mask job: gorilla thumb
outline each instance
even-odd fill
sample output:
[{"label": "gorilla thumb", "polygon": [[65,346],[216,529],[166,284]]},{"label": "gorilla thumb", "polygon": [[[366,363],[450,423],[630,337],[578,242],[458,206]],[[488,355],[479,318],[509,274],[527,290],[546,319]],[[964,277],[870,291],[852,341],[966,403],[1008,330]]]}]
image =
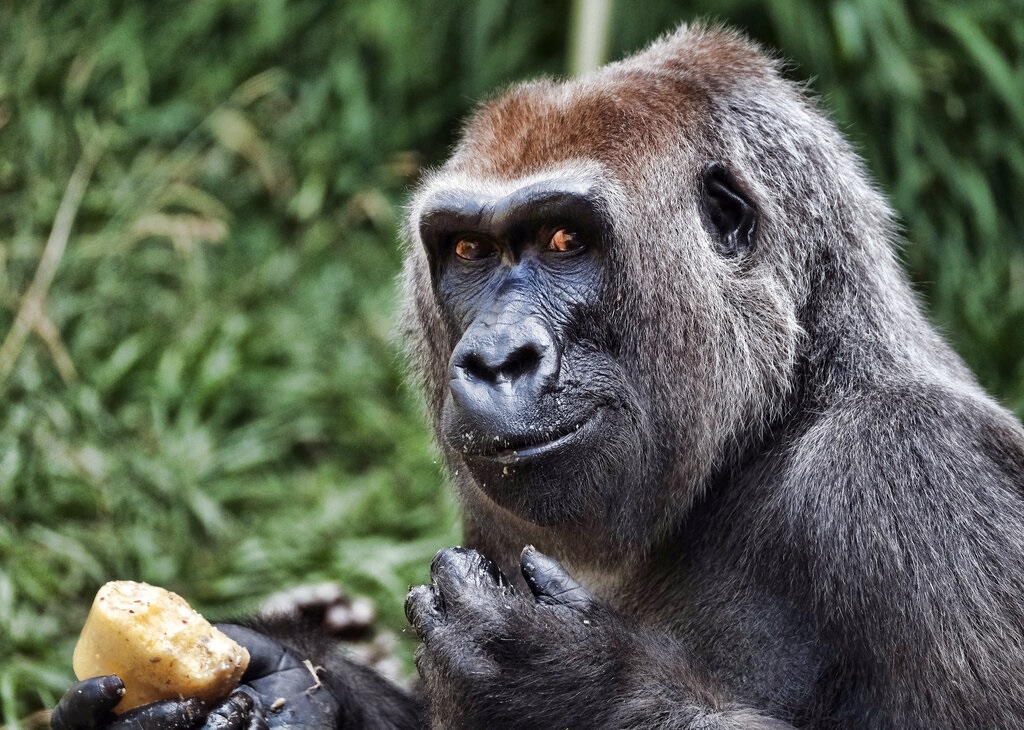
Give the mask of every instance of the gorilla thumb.
[{"label": "gorilla thumb", "polygon": [[533,546],[526,546],[522,552],[520,561],[522,573],[538,604],[567,606],[580,610],[587,609],[594,605],[595,600],[592,594],[584,588],[569,574],[558,561],[537,551]]}]

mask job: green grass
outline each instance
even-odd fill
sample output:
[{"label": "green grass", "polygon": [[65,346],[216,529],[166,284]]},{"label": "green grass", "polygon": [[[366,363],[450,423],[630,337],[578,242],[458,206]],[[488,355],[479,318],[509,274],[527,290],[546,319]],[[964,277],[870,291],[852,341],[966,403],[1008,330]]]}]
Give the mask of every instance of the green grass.
[{"label": "green grass", "polygon": [[[331,577],[377,599],[385,624],[400,632],[404,589],[423,579],[433,551],[458,539],[457,519],[416,396],[403,386],[402,367],[391,333],[400,253],[395,233],[407,191],[424,165],[441,160],[473,101],[515,79],[565,69],[570,8],[540,0],[406,3],[399,0],[141,3],[31,0],[0,4],[0,352],[14,357],[0,361],[0,722],[12,728],[36,709],[52,705],[70,680],[71,647],[96,587],[109,578],[143,579],[177,590],[214,618],[243,614],[276,588]],[[685,18],[709,12],[742,25],[795,60],[794,78],[818,75],[813,87],[862,149],[907,222],[906,260],[935,315],[987,385],[1020,414],[1024,412],[1024,206],[1024,13],[984,0],[964,9],[942,3],[697,1],[682,9],[667,0],[638,13],[618,3],[610,43],[617,56]],[[46,242],[77,164],[94,150],[98,156],[52,282],[40,289],[44,316],[23,342],[2,349],[45,254]]]}]

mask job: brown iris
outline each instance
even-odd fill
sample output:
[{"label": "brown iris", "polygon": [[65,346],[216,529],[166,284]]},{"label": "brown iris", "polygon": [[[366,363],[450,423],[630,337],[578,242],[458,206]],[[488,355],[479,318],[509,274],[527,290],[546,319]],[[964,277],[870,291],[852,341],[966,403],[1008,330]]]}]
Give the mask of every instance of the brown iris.
[{"label": "brown iris", "polygon": [[549,250],[561,252],[569,252],[582,248],[583,243],[578,237],[576,233],[564,228],[558,228],[551,236],[548,243]]},{"label": "brown iris", "polygon": [[493,255],[495,248],[493,243],[485,239],[474,237],[462,237],[457,240],[454,246],[454,251],[455,255],[462,259],[471,261],[485,258]]}]

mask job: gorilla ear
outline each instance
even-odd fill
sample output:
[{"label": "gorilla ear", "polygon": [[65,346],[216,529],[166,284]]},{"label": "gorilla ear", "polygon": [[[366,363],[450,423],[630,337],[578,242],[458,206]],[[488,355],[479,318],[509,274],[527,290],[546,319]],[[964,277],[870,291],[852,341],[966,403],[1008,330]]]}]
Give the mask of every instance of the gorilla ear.
[{"label": "gorilla ear", "polygon": [[757,223],[757,210],[740,190],[733,177],[722,162],[713,162],[706,167],[703,174],[703,204],[705,213],[718,237],[718,250],[723,256],[736,257],[746,255],[753,247]]}]

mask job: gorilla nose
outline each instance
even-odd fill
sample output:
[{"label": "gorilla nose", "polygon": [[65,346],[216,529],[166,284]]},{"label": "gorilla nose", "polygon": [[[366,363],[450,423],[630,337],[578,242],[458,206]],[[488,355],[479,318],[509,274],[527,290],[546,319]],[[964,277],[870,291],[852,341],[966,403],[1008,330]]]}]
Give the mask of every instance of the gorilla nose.
[{"label": "gorilla nose", "polygon": [[452,355],[450,370],[452,393],[463,407],[471,410],[508,409],[517,410],[534,405],[544,386],[552,381],[558,370],[558,357],[553,336],[544,323],[528,319],[511,325],[477,323],[470,327]]}]

